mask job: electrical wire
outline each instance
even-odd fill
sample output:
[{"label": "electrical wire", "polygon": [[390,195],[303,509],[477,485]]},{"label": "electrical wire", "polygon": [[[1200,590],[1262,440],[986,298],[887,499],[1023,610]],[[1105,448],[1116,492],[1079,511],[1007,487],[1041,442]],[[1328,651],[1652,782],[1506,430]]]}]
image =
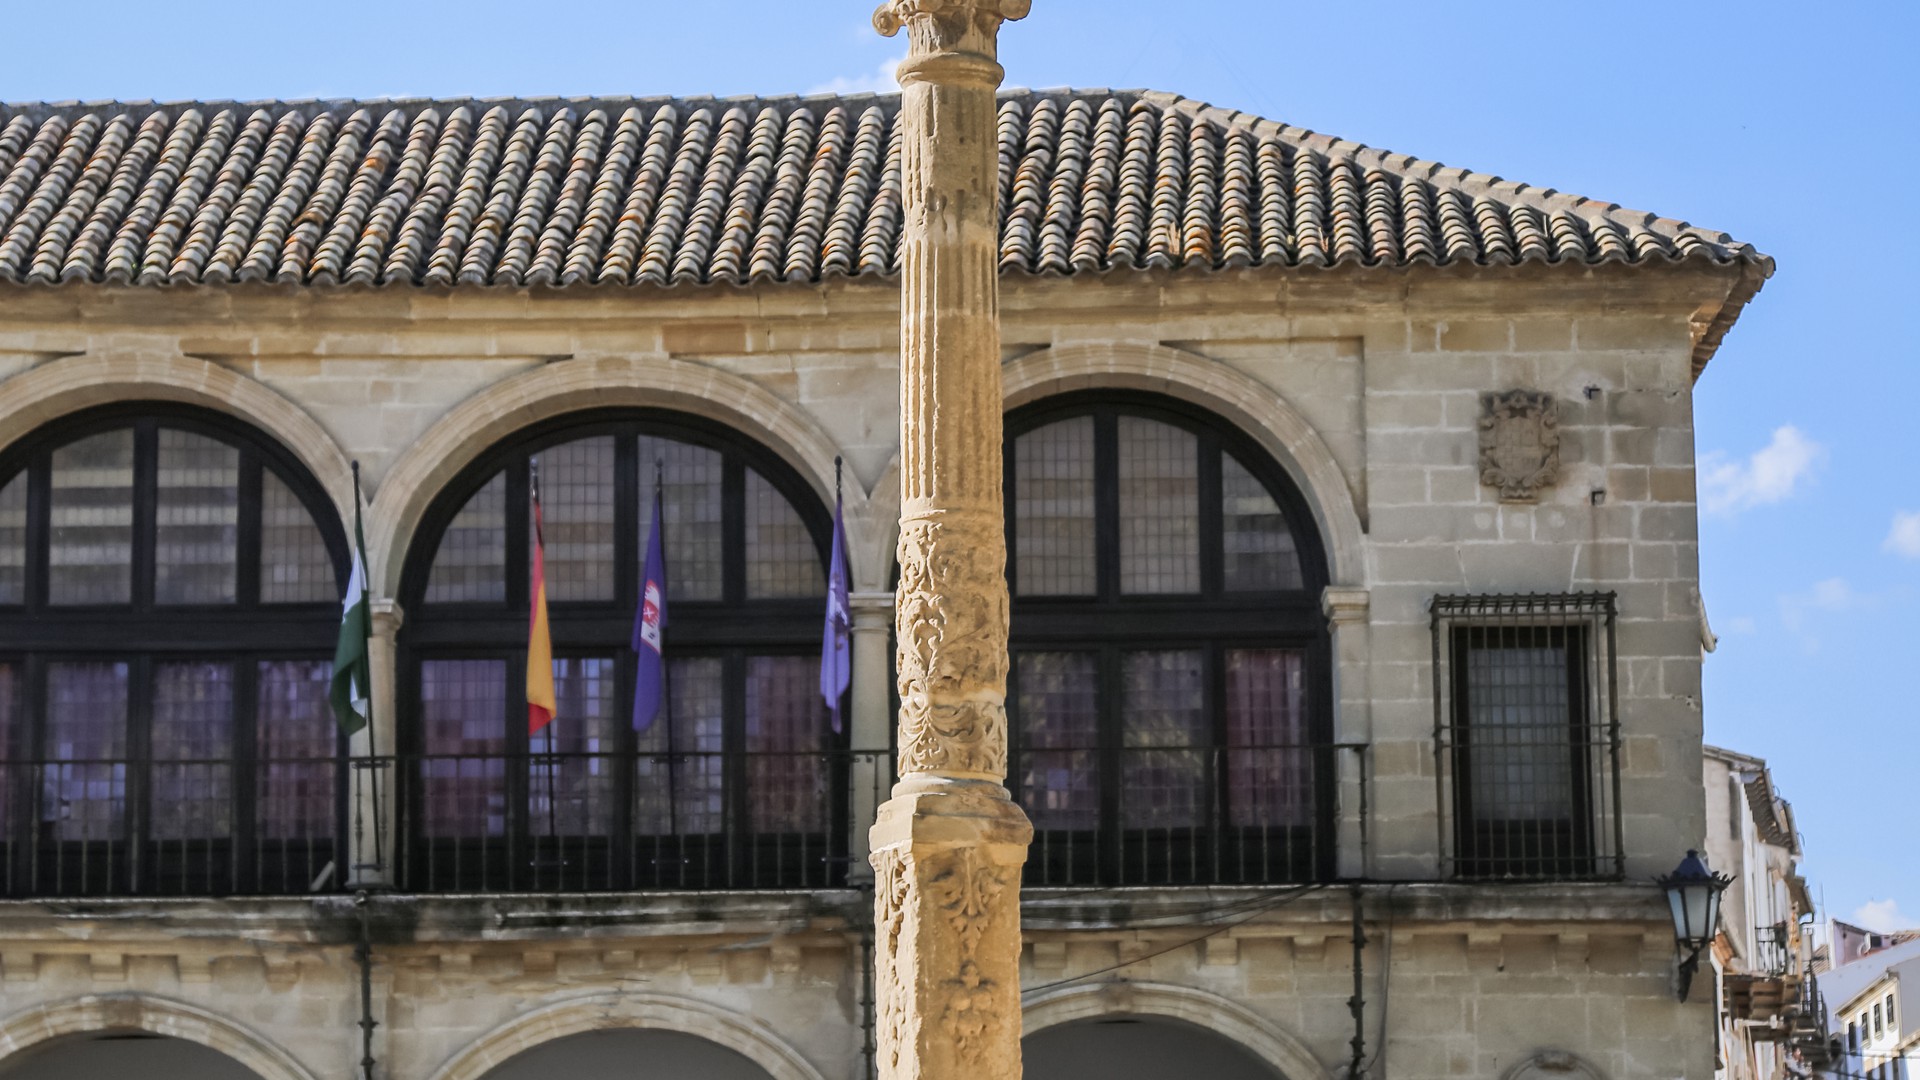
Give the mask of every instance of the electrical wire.
[{"label": "electrical wire", "polygon": [[1376,1062],[1381,1066],[1383,1076],[1386,1061],[1392,966],[1393,932],[1398,912],[1393,904],[1393,894],[1399,883],[1388,883],[1386,898],[1388,913],[1382,964],[1379,1032],[1374,1052],[1361,1067],[1361,1075],[1371,1075]]}]

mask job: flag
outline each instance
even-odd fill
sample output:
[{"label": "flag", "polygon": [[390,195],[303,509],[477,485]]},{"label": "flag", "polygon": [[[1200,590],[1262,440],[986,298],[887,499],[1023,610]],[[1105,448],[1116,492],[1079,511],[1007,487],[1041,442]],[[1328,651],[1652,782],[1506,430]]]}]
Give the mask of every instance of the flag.
[{"label": "flag", "polygon": [[350,576],[343,602],[343,613],[337,642],[329,697],[332,710],[342,730],[350,735],[367,726],[370,720],[370,604],[368,596],[364,533],[361,520],[357,465],[354,486],[354,546],[352,550]]},{"label": "flag", "polygon": [[827,600],[820,669],[820,691],[831,713],[833,731],[838,734],[842,729],[840,703],[851,681],[849,593],[844,526],[840,499],[837,493],[831,544]]},{"label": "flag", "polygon": [[645,560],[644,573],[630,646],[637,655],[637,670],[632,724],[636,731],[647,731],[660,710],[665,684],[662,632],[666,623],[666,586],[662,534],[663,502],[657,487]]},{"label": "flag", "polygon": [[552,653],[544,575],[544,547],[541,509],[536,485],[531,496],[534,521],[534,544],[531,569],[531,593],[532,605],[527,656],[526,690],[529,735],[538,733],[554,719],[557,707],[552,668]]}]

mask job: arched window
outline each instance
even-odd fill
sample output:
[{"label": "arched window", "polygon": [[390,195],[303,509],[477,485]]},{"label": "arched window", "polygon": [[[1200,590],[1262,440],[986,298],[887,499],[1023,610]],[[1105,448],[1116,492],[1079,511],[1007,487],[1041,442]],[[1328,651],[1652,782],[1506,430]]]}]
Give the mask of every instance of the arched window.
[{"label": "arched window", "polygon": [[261,432],[219,414],[167,405],[110,407],[62,419],[0,453],[0,819],[6,893],[52,895],[302,892],[340,880],[340,736],[326,703],[347,545],[334,510],[300,464]]},{"label": "arched window", "polygon": [[1061,396],[1018,410],[1007,419],[1006,481],[1012,621],[1010,784],[1037,828],[1026,874],[1029,884],[1173,884],[1301,880],[1332,872],[1327,636],[1319,605],[1326,564],[1305,507],[1283,470],[1251,441],[1217,416],[1153,395],[1112,393]]},{"label": "arched window", "polygon": [[[830,884],[844,877],[845,781],[818,676],[830,518],[820,501],[781,459],[724,428],[692,417],[652,410],[578,414],[524,432],[476,460],[432,505],[409,554],[403,587],[403,739],[404,885],[419,890],[486,888],[541,889],[715,888]],[[632,726],[636,658],[629,645],[656,485],[662,493],[667,584],[667,709],[642,732]],[[540,483],[557,717],[537,735],[528,732],[524,676],[530,605],[532,462]]]}]

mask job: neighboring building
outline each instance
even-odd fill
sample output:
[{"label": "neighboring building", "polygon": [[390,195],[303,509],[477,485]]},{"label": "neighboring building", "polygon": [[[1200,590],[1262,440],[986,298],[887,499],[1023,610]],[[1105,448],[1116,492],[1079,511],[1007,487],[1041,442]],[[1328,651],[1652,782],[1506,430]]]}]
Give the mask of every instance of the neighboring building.
[{"label": "neighboring building", "polygon": [[1820,985],[1830,1008],[1831,1027],[1843,1046],[1843,1056],[1833,1064],[1832,1075],[1850,1080],[1908,1080],[1920,1074],[1920,1024],[1911,1015],[1920,1004],[1920,940],[1911,940],[1872,952],[1820,977]]},{"label": "neighboring building", "polygon": [[1875,952],[1920,938],[1920,930],[1876,931],[1834,919],[1829,921],[1829,933],[1833,966],[1846,966]]},{"label": "neighboring building", "polygon": [[[897,505],[899,175],[892,95],[839,98],[14,106],[0,114],[0,856],[0,1076],[336,1078],[358,1070],[365,1031],[382,1080],[502,1080],[538,1076],[866,1077],[874,1068],[865,825],[891,779],[891,589]],[[1001,97],[1003,336],[1012,586],[1011,787],[1037,826],[1024,895],[1027,1056],[1035,1076],[1262,1076],[1710,1078],[1716,1069],[1709,979],[1677,1001],[1674,930],[1655,880],[1711,835],[1703,810],[1694,383],[1773,264],[1727,235],[1148,92],[1020,92]],[[374,737],[338,738],[326,701],[353,521],[357,461],[374,602]],[[634,582],[657,485],[666,501],[671,716],[632,730]],[[834,731],[815,675],[838,458],[854,581],[854,683]],[[531,737],[523,720],[532,464],[538,459],[560,719]],[[1746,928],[1787,917],[1755,895]]]},{"label": "neighboring building", "polygon": [[1805,930],[1816,909],[1796,865],[1801,852],[1790,805],[1776,793],[1765,760],[1708,745],[1703,756],[1708,829],[1705,850],[1710,866],[1733,879],[1722,897],[1720,932],[1712,948],[1719,995],[1719,1049],[1723,1075],[1729,1080],[1770,1080],[1803,1073],[1806,1059],[1824,1061],[1828,1042],[1824,1016],[1811,985],[1811,943]]}]

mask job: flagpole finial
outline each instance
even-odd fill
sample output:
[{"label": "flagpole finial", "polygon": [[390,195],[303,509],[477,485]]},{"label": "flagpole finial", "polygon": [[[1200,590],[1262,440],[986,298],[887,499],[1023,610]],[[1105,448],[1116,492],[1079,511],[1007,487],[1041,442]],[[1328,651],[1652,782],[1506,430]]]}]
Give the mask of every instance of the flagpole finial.
[{"label": "flagpole finial", "polygon": [[842,456],[836,454],[835,461],[835,488],[836,500],[840,499],[842,491],[842,472],[843,460]]}]

